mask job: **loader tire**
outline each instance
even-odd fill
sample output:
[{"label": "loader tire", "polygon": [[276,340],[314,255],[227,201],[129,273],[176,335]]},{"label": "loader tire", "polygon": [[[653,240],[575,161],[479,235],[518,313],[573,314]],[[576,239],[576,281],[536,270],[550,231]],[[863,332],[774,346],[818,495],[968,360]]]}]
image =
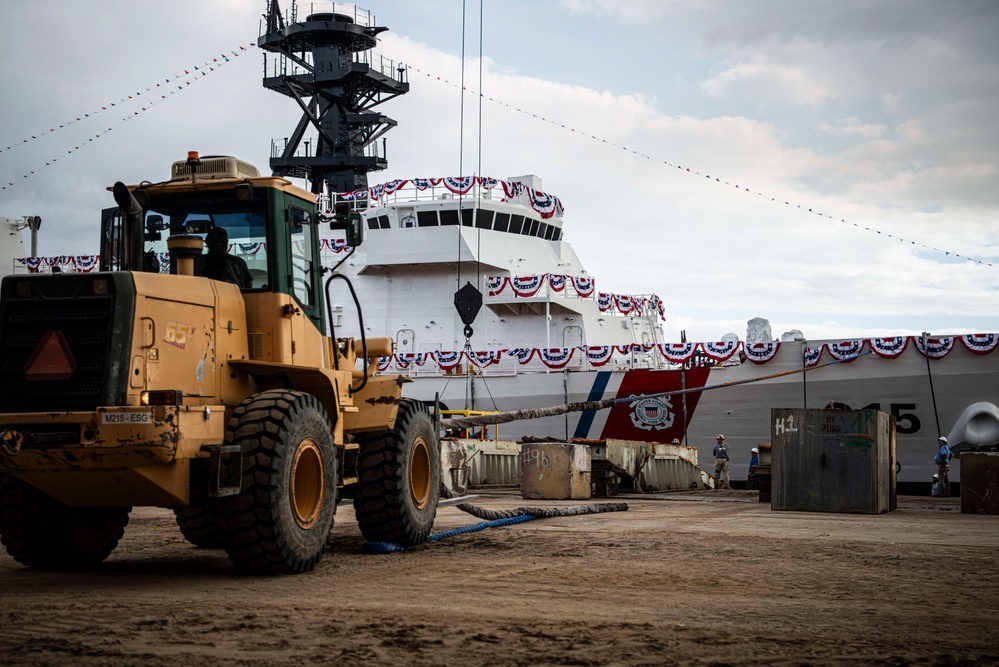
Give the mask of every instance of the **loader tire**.
[{"label": "loader tire", "polygon": [[197,506],[174,508],[175,519],[182,534],[187,541],[196,547],[210,549],[216,549],[224,547],[219,528],[219,524],[216,514],[212,508]]},{"label": "loader tire", "polygon": [[237,407],[229,421],[225,441],[242,446],[242,493],[218,499],[217,506],[222,541],[229,557],[239,570],[252,573],[300,573],[312,570],[322,556],[333,519],[336,494],[336,459],[330,418],[316,397],[289,389],[273,389],[250,396]]},{"label": "loader tire", "polygon": [[0,476],[0,541],[13,559],[29,567],[41,569],[81,569],[98,565],[110,555],[117,545],[129,520],[130,507],[69,507],[10,474]]},{"label": "loader tire", "polygon": [[355,512],[359,527],[365,539],[372,542],[388,542],[410,547],[424,542],[430,534],[435,518],[440,492],[440,452],[438,440],[426,404],[402,398],[394,428],[365,439],[362,443],[358,463],[358,487],[354,499]]}]

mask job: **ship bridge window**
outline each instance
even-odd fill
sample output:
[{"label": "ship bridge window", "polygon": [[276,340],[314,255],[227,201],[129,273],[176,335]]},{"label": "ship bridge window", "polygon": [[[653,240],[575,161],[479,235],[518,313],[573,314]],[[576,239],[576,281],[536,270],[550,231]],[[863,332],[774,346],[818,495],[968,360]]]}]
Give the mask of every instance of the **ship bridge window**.
[{"label": "ship bridge window", "polygon": [[417,223],[419,227],[425,227],[438,226],[438,217],[436,211],[417,211]]},{"label": "ship bridge window", "polygon": [[513,215],[511,218],[509,232],[515,234],[521,234],[524,222],[524,217],[519,215]]},{"label": "ship bridge window", "polygon": [[553,240],[560,241],[562,238],[562,229],[560,228],[555,228],[554,237],[553,235]]},{"label": "ship bridge window", "polygon": [[490,210],[479,209],[476,218],[476,227],[482,229],[491,229],[494,216],[494,212]]},{"label": "ship bridge window", "polygon": [[474,209],[469,208],[461,210],[461,222],[462,226],[471,227],[473,226]]},{"label": "ship bridge window", "polygon": [[381,215],[377,217],[379,227],[382,229],[386,229],[390,228],[390,221],[388,215]]},{"label": "ship bridge window", "polygon": [[552,240],[555,229],[554,227],[549,225],[546,223],[541,223],[541,230],[545,239],[548,240]]},{"label": "ship bridge window", "polygon": [[534,219],[531,222],[530,231],[527,233],[532,236],[538,236],[539,229],[541,224],[540,220]]},{"label": "ship bridge window", "polygon": [[501,232],[507,232],[509,228],[510,215],[506,213],[497,213],[495,218],[494,229]]},{"label": "ship bridge window", "polygon": [[367,219],[367,224],[369,229],[372,230],[379,229],[378,221],[376,217],[372,217]]},{"label": "ship bridge window", "polygon": [[440,222],[441,226],[453,226],[459,223],[457,210],[442,210],[439,212],[440,216]]}]

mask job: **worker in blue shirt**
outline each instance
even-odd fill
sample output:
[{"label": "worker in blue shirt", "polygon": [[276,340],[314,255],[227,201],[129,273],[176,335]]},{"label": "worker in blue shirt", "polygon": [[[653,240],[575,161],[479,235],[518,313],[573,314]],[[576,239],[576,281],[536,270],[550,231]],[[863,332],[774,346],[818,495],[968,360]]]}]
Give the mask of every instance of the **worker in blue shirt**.
[{"label": "worker in blue shirt", "polygon": [[934,460],[938,468],[939,481],[940,485],[940,495],[945,497],[950,495],[949,474],[949,464],[952,457],[953,453],[948,446],[948,439],[942,436],[938,438],[939,448]]},{"label": "worker in blue shirt", "polygon": [[755,447],[751,449],[751,457],[749,467],[749,473],[752,473],[755,466],[759,465],[759,449]]}]

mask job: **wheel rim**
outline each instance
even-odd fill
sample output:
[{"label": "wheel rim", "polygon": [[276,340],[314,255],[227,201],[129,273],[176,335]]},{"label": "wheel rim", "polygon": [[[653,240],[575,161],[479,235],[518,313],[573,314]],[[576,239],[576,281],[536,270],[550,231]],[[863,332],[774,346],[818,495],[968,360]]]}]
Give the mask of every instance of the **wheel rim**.
[{"label": "wheel rim", "polygon": [[410,488],[412,499],[417,508],[422,509],[426,506],[430,498],[432,473],[430,451],[427,441],[422,436],[415,439],[411,452],[409,471]]},{"label": "wheel rim", "polygon": [[310,438],[303,441],[296,452],[291,471],[291,505],[296,522],[304,529],[311,528],[317,521],[322,510],[325,493],[325,473],[322,454],[316,442]]}]

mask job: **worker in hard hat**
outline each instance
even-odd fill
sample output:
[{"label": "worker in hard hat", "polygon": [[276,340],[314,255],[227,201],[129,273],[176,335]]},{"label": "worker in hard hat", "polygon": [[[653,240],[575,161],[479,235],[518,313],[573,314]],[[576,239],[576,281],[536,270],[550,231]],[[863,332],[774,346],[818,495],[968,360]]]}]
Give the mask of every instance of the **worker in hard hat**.
[{"label": "worker in hard hat", "polygon": [[759,450],[756,446],[751,449],[751,457],[749,467],[749,473],[752,473],[755,466],[759,465]]},{"label": "worker in hard hat", "polygon": [[948,445],[948,439],[942,435],[938,440],[939,449],[935,457],[934,462],[937,466],[941,493],[939,495],[946,497],[950,495],[949,474],[949,464],[953,454]]},{"label": "worker in hard hat", "polygon": [[933,477],[931,487],[931,496],[941,496],[941,485],[939,479],[939,474],[934,474]]},{"label": "worker in hard hat", "polygon": [[729,487],[730,483],[729,474],[729,453],[728,446],[723,435],[719,434],[716,438],[717,443],[713,450],[713,455],[715,459],[715,477],[720,489],[721,486]]}]

